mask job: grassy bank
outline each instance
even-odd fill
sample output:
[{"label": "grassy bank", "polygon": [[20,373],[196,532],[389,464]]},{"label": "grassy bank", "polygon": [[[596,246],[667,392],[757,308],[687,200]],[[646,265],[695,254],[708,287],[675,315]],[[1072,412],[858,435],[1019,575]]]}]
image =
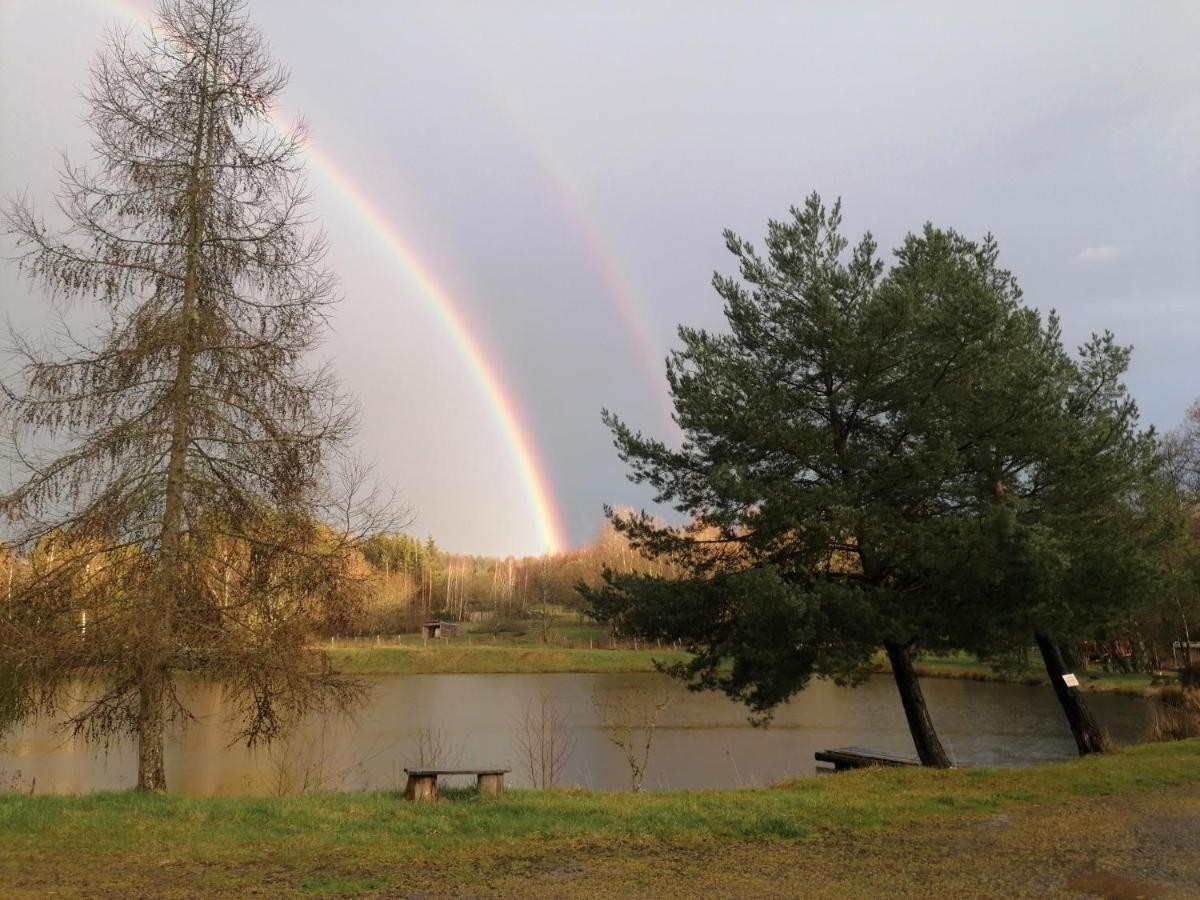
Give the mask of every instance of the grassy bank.
[{"label": "grassy bank", "polygon": [[[1113,756],[1016,770],[876,770],[795,781],[774,788],[630,795],[575,790],[513,791],[495,800],[466,795],[432,806],[412,804],[386,793],[315,795],[284,799],[197,798],[111,794],[78,797],[0,796],[0,879],[8,896],[187,895],[202,882],[207,895],[382,894],[471,895],[487,887],[496,894],[517,896],[541,889],[557,896],[679,895],[730,890],[773,896],[797,892],[803,879],[825,872],[811,893],[861,893],[875,857],[892,895],[930,890],[928,863],[951,849],[962,871],[986,871],[996,840],[1025,849],[1042,848],[1061,866],[1073,844],[1117,840],[1105,835],[1131,815],[1160,822],[1180,815],[1193,866],[1184,875],[1200,878],[1193,831],[1200,820],[1200,741],[1132,748]],[[791,881],[778,882],[778,871],[790,872]]]},{"label": "grassy bank", "polygon": [[[357,674],[508,673],[606,673],[655,671],[655,660],[670,663],[686,659],[686,653],[667,646],[650,646],[630,640],[614,641],[603,626],[579,622],[575,617],[559,616],[548,621],[530,620],[508,623],[506,630],[494,631],[489,623],[467,625],[457,636],[427,641],[413,634],[334,642],[328,647],[338,668]],[[967,654],[920,657],[916,668],[921,676],[985,681],[1036,684],[1047,684],[1045,671],[1035,659],[1025,668],[999,671]],[[1123,674],[1096,670],[1078,673],[1083,689],[1144,695],[1154,692],[1156,686],[1150,674]],[[881,653],[876,665],[880,672],[888,672],[886,660]]]},{"label": "grassy bank", "polygon": [[[998,670],[968,654],[952,654],[941,656],[923,656],[916,662],[916,670],[922,677],[952,678],[979,681],[1032,684],[1048,684],[1046,673],[1039,661],[1033,660],[1024,668]],[[1113,692],[1145,697],[1154,693],[1158,686],[1154,677],[1146,673],[1132,673],[1106,672],[1098,669],[1078,672],[1081,690]],[[885,660],[881,657],[879,671],[889,671]]]},{"label": "grassy bank", "polygon": [[559,615],[550,618],[464,624],[456,636],[426,640],[415,634],[389,635],[366,639],[334,641],[325,646],[340,669],[357,674],[510,673],[607,673],[655,671],[655,660],[669,663],[687,658],[685,653],[666,646],[649,645],[629,639],[614,640],[605,627],[568,615]]},{"label": "grassy bank", "polygon": [[[655,661],[670,663],[688,659],[685,652],[668,649],[607,649],[515,644],[468,644],[430,641],[425,647],[411,644],[339,646],[330,650],[335,665],[343,671],[358,674],[509,673],[604,673],[656,671]],[[964,655],[921,657],[916,666],[917,672],[923,677],[1037,685],[1048,683],[1044,670],[1035,667],[1019,670],[997,670],[973,657]],[[1143,673],[1129,674],[1096,671],[1080,674],[1081,688],[1090,691],[1113,692],[1147,697],[1157,689],[1152,676]],[[881,674],[890,671],[881,657],[876,668]]]},{"label": "grassy bank", "polygon": [[426,648],[407,646],[369,646],[336,648],[330,651],[335,665],[341,670],[356,674],[506,673],[602,673],[655,671],[654,660],[672,662],[687,655],[674,651],[616,650],[557,647],[444,645],[435,644]]}]

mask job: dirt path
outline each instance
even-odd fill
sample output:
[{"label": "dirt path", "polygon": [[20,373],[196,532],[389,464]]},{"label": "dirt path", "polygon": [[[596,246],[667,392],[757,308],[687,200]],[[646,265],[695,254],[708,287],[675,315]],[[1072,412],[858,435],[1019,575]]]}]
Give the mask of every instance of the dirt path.
[{"label": "dirt path", "polygon": [[482,864],[479,881],[448,887],[429,872],[416,873],[413,886],[381,896],[468,896],[564,898],[683,897],[1017,897],[1200,898],[1200,784],[1178,796],[1080,802],[1067,808],[1038,809],[980,819],[949,819],[869,836],[831,833],[811,842],[750,845],[703,843],[648,846],[597,846],[562,857],[551,847]]}]

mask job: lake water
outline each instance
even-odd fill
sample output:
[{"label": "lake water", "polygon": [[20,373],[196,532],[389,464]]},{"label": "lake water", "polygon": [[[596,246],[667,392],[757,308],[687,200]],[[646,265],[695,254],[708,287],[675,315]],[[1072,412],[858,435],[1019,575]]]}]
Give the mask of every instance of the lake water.
[{"label": "lake water", "polygon": [[[281,786],[311,786],[349,790],[403,787],[403,766],[414,764],[423,731],[447,751],[442,760],[468,766],[512,766],[511,785],[529,784],[520,738],[522,716],[531,701],[544,694],[573,728],[573,744],[562,783],[605,789],[629,789],[629,769],[603,718],[640,718],[635,709],[648,698],[674,695],[655,731],[645,783],[647,789],[760,785],[815,772],[814,751],[853,744],[913,756],[913,749],[894,684],[889,676],[877,676],[853,690],[818,681],[778,710],[769,728],[751,727],[744,708],[718,694],[686,692],[677,682],[658,674],[438,675],[377,676],[369,705],[351,721],[333,718],[308,722],[294,739],[268,753],[233,744],[218,688],[192,690],[189,702],[201,721],[172,736],[167,749],[167,781],[172,790],[196,795],[276,792]],[[1074,757],[1076,748],[1050,688],[926,678],[921,682],[944,743],[959,764],[1015,766]],[[0,748],[0,783],[16,776],[39,792],[79,792],[130,787],[135,781],[133,744],[122,741],[98,752],[42,723],[10,734]],[[1117,743],[1144,741],[1151,727],[1151,704],[1139,699],[1090,693],[1087,701]]]}]

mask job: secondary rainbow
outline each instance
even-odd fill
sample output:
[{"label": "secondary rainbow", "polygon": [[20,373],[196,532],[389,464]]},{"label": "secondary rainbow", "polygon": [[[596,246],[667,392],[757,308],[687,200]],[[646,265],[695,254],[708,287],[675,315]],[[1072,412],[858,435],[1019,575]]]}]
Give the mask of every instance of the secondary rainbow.
[{"label": "secondary rainbow", "polygon": [[535,126],[533,120],[515,94],[497,88],[494,81],[484,79],[480,86],[506,115],[509,123],[520,138],[522,145],[535,161],[542,176],[553,192],[559,205],[569,217],[606,289],[636,350],[648,387],[653,393],[665,426],[673,429],[673,407],[665,387],[665,351],[652,336],[645,306],[622,266],[618,255],[597,224],[597,217],[589,212],[584,193],[572,171],[554,150],[553,142]]},{"label": "secondary rainbow", "polygon": [[[502,433],[521,478],[546,552],[557,553],[568,546],[560,514],[551,494],[550,481],[530,431],[519,412],[516,401],[477,340],[472,334],[460,309],[397,226],[386,213],[370,200],[366,191],[324,151],[309,138],[303,145],[304,153],[312,166],[358,214],[389,250],[393,258],[417,290],[417,294],[442,325],[482,391]],[[150,27],[150,15],[129,0],[108,0],[108,4],[143,27]],[[291,130],[292,125],[276,111],[269,113],[273,126],[284,132]]]}]

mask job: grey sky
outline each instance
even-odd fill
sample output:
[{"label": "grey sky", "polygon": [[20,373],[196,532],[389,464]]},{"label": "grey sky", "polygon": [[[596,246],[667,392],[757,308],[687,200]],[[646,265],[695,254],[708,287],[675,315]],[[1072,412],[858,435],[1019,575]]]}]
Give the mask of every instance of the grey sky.
[{"label": "grey sky", "polygon": [[[656,379],[603,274],[617,271],[632,288],[655,356],[665,356],[677,322],[719,326],[721,305],[707,284],[714,269],[730,270],[720,231],[727,226],[752,239],[812,190],[843,198],[850,236],[870,228],[885,248],[928,219],[972,235],[993,232],[1032,305],[1060,310],[1068,341],[1107,327],[1136,348],[1129,382],[1149,422],[1170,429],[1200,392],[1195,358],[1200,341],[1200,7],[1194,3],[823,4],[342,2],[338,4],[251,0],[251,15],[293,74],[285,108],[305,114],[317,142],[391,218],[448,288],[510,387],[537,440],[573,543],[591,538],[605,502],[644,504],[649,496],[625,481],[597,412],[605,405],[652,432],[665,433],[661,378]],[[482,394],[445,332],[369,225],[332,184],[314,172],[311,184],[346,294],[327,351],[364,406],[363,449],[419,514],[414,530],[458,551],[535,552],[541,543],[517,471]],[[0,0],[0,192],[49,199],[58,149],[87,153],[77,95],[102,28],[120,17],[120,4],[83,0]],[[0,305],[19,325],[36,326],[45,307],[12,270],[0,271]]]}]

